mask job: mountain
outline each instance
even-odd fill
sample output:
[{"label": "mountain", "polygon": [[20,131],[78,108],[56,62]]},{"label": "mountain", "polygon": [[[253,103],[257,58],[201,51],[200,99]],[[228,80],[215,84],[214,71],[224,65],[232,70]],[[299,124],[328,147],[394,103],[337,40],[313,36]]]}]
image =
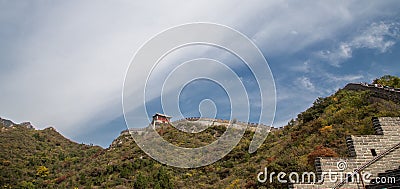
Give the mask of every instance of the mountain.
[{"label": "mountain", "polygon": [[[210,165],[193,169],[174,168],[160,164],[144,153],[135,143],[128,132],[124,131],[112,143],[108,149],[76,143],[63,137],[53,127],[42,130],[29,129],[18,124],[7,126],[1,122],[0,143],[2,151],[0,153],[0,185],[5,188],[144,188],[288,188],[287,184],[278,183],[275,178],[274,183],[261,183],[257,181],[257,174],[267,168],[268,172],[315,171],[314,164],[315,157],[333,157],[348,156],[346,145],[346,135],[366,135],[375,133],[372,127],[372,117],[378,117],[389,116],[396,117],[400,116],[400,104],[390,98],[383,97],[368,88],[350,89],[345,87],[329,97],[317,99],[310,108],[301,113],[286,126],[270,133],[260,148],[253,154],[248,154],[248,148],[254,132],[249,129],[236,147],[224,158]],[[168,125],[164,125],[156,129],[164,139],[176,145],[186,147],[196,147],[208,144],[217,139],[225,130],[225,126],[214,126],[196,134],[183,133]]]},{"label": "mountain", "polygon": [[55,188],[59,188],[58,184],[70,175],[76,175],[94,155],[103,151],[100,147],[78,144],[65,138],[52,127],[41,130],[35,130],[30,124],[26,123],[16,124],[10,121],[2,119],[0,122],[0,146],[1,150],[0,155],[0,186],[4,188],[40,188],[44,187]]}]

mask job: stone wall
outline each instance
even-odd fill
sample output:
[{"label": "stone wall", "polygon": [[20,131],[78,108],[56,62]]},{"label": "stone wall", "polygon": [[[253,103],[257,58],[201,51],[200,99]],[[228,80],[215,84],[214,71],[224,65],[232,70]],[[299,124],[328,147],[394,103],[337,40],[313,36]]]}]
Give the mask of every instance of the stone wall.
[{"label": "stone wall", "polygon": [[366,188],[367,189],[373,189],[392,188],[399,188],[400,184],[400,166],[396,169],[392,170],[383,172],[378,174],[379,178],[378,180],[371,180],[372,184],[367,185]]},{"label": "stone wall", "polygon": [[[228,127],[231,123],[231,121],[229,120],[217,119],[210,118],[190,117],[191,118],[187,118],[171,122],[171,124],[175,125],[181,123],[187,122],[187,121],[194,124],[200,124],[210,126],[223,126]],[[269,130],[272,131],[278,130],[284,128],[276,128],[262,124],[255,123],[249,122],[245,122],[237,120],[236,122],[231,125],[233,125],[237,127],[246,128],[246,126],[249,131],[257,132],[257,127],[260,125]]]},{"label": "stone wall", "polygon": [[396,102],[396,103],[400,103],[400,93],[399,89],[390,88],[384,87],[377,87],[374,85],[369,84],[353,83],[349,83],[351,84],[347,84],[343,89],[348,90],[354,90],[358,91],[360,90],[364,91],[366,90],[371,91],[373,96]]},{"label": "stone wall", "polygon": [[[346,176],[355,170],[365,165],[375,158],[378,158],[380,154],[397,145],[400,143],[400,118],[382,117],[380,118],[373,118],[373,122],[376,135],[352,136],[348,137],[346,142],[347,142],[350,157],[344,158],[317,158],[315,162],[316,172],[319,180],[323,180],[322,182],[314,184],[294,184],[292,188],[332,188],[342,180],[345,180]],[[377,177],[379,172],[380,173],[398,168],[400,165],[400,153],[399,146],[361,171],[361,174],[371,173],[371,177],[367,180],[371,180]],[[339,176],[337,182],[331,182],[329,175],[322,175],[323,172],[333,172],[339,175],[345,175],[343,179],[339,179]],[[345,184],[342,188],[358,188],[362,186],[361,179],[356,182],[357,178],[355,178],[354,182]],[[338,164],[344,165],[341,168]],[[365,185],[370,184],[365,181]]]}]

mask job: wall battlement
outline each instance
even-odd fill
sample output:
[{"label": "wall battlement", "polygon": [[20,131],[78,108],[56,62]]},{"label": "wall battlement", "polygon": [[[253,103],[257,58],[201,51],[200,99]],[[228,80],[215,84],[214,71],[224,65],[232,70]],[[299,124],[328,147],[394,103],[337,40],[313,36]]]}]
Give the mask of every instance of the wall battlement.
[{"label": "wall battlement", "polygon": [[[382,117],[378,118],[373,118],[373,126],[376,132],[376,135],[365,135],[359,136],[353,135],[346,138],[346,142],[348,147],[350,157],[342,158],[321,157],[316,159],[315,164],[317,176],[318,179],[323,179],[324,182],[312,184],[294,184],[293,188],[305,189],[312,188],[331,188],[338,184],[340,180],[336,182],[330,182],[329,175],[323,175],[322,172],[334,172],[346,174],[355,170],[365,165],[375,158],[379,157],[383,153],[400,143],[400,117]],[[383,156],[364,169],[361,173],[371,173],[369,180],[376,178],[378,174],[386,171],[398,169],[400,165],[400,150],[397,146],[394,150]],[[357,188],[362,187],[362,182],[354,182],[352,183],[346,183],[342,188]],[[343,170],[338,168],[338,163],[343,161],[346,166]],[[365,183],[363,184],[367,185],[370,183]]]},{"label": "wall battlement", "polygon": [[398,89],[376,85],[360,83],[349,83],[342,89],[347,90],[364,91],[366,90],[371,91],[373,96],[376,97],[388,100],[393,101],[397,103],[400,103],[400,89]]},{"label": "wall battlement", "polygon": [[[246,128],[250,131],[255,132],[260,132],[256,130],[258,126],[260,125],[256,123],[239,121],[238,120],[233,122],[229,120],[220,119],[208,118],[192,117],[188,117],[190,118],[186,118],[174,121],[171,121],[171,124],[175,126],[179,125],[182,123],[188,122],[194,124],[198,124],[202,125],[206,127],[213,126],[222,126],[227,127],[230,125],[234,125],[234,127],[239,128]],[[142,133],[144,132],[147,127],[143,128],[131,128],[124,130],[120,132],[120,135],[128,135],[133,132]],[[274,131],[283,129],[285,127],[276,128],[263,124],[259,124],[262,126],[266,128],[270,131],[272,132]],[[188,129],[190,130],[191,128],[179,128],[184,131]],[[192,129],[195,130],[197,129]],[[198,132],[193,132],[196,133]]]},{"label": "wall battlement", "polygon": [[283,129],[283,127],[279,128],[275,128],[261,123],[261,124],[249,122],[245,122],[237,120],[228,120],[212,118],[191,117],[190,117],[189,118],[179,119],[181,120],[173,121],[172,124],[175,125],[180,123],[189,122],[195,124],[200,124],[206,126],[222,126],[227,127],[231,125],[232,125],[237,128],[246,128],[252,132],[256,132],[258,126],[261,126],[265,128],[270,131],[274,131],[278,130]]}]

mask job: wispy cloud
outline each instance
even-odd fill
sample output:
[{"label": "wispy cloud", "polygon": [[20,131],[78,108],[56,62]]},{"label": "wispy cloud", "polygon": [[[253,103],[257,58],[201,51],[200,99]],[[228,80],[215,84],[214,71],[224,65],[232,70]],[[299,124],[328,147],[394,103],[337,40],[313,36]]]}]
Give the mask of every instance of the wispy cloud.
[{"label": "wispy cloud", "polygon": [[312,71],[312,68],[310,64],[311,64],[310,60],[306,60],[308,61],[305,61],[301,63],[296,64],[288,68],[291,70],[291,71],[304,73],[308,73]]},{"label": "wispy cloud", "polygon": [[315,91],[315,87],[313,83],[309,80],[311,79],[307,77],[302,76],[304,77],[301,77],[296,79],[296,83],[298,83],[301,87],[310,91],[313,92]]},{"label": "wispy cloud", "polygon": [[[193,1],[144,2],[134,1],[98,1],[94,3],[90,1],[0,1],[0,85],[1,91],[0,106],[2,110],[1,114],[18,122],[29,120],[40,128],[53,124],[68,137],[77,135],[77,131],[86,132],[102,123],[106,123],[121,115],[121,92],[125,73],[133,53],[148,39],[159,32],[173,26],[189,22],[215,22],[233,27],[251,38],[260,48],[266,57],[286,57],[328,39],[333,38],[351,26],[358,27],[361,20],[376,20],[382,16],[396,15],[399,8],[398,1],[369,1],[370,6],[364,6],[364,1],[327,2],[257,1],[242,3],[226,0],[217,2]],[[374,24],[348,40],[338,39],[338,47],[323,55],[327,60],[342,57],[335,61],[339,62],[352,57],[354,49],[361,48],[378,49],[379,52],[387,52],[396,42],[398,35],[398,26],[384,22]],[[289,87],[287,94],[293,95],[284,99],[308,98],[299,102],[298,107],[302,109],[314,96],[306,96],[310,90],[318,91],[318,81],[312,77],[292,76],[286,68],[294,64],[283,62],[284,71],[274,73],[274,75],[285,75],[291,82],[295,80],[306,90],[296,95]],[[309,61],[294,69],[306,74],[312,73],[313,66]],[[269,62],[276,65],[282,62]],[[298,111],[291,108],[287,111]]]},{"label": "wispy cloud", "polygon": [[336,75],[328,73],[323,74],[328,78],[330,82],[334,83],[335,82],[354,82],[363,78],[364,78],[364,76],[360,74],[356,74],[342,75]]},{"label": "wispy cloud", "polygon": [[347,59],[351,58],[354,50],[363,48],[376,50],[381,53],[385,53],[397,42],[400,37],[399,29],[399,23],[390,23],[381,22],[377,23],[373,23],[359,33],[357,32],[350,40],[342,42],[335,48],[331,50],[325,50],[318,52],[319,56],[326,60],[331,64],[335,66],[340,66],[341,63]]}]

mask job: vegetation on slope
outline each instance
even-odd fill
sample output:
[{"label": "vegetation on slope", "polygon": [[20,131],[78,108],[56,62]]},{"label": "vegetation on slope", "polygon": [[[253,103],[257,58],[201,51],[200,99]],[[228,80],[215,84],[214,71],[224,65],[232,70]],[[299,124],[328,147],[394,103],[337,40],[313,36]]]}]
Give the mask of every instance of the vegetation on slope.
[{"label": "vegetation on slope", "polygon": [[388,75],[384,75],[386,76],[383,76],[379,78],[374,80],[373,83],[374,84],[379,84],[383,86],[389,86],[395,88],[400,88],[400,78],[395,76]]},{"label": "vegetation on slope", "polygon": [[[17,129],[1,132],[0,144],[3,150],[0,155],[1,161],[1,186],[27,186],[39,188],[45,187],[52,188],[141,188],[286,188],[287,184],[278,183],[275,178],[273,183],[259,183],[256,175],[267,167],[268,172],[314,171],[314,157],[329,156],[347,156],[347,149],[344,138],[349,135],[357,135],[374,134],[371,118],[382,116],[400,116],[400,104],[372,96],[368,91],[358,91],[340,90],[335,94],[325,98],[318,98],[309,109],[301,113],[284,128],[270,133],[262,146],[253,154],[248,154],[248,147],[254,133],[246,131],[245,135],[236,147],[224,158],[210,165],[194,169],[181,169],[162,165],[145,154],[135,143],[129,135],[120,135],[108,149],[103,149],[77,144],[65,139],[52,129],[40,131]],[[177,145],[188,147],[198,147],[215,140],[225,129],[220,127],[213,127],[196,134],[185,134],[167,125],[157,130],[166,139]],[[39,133],[39,137],[35,137],[35,133]]]},{"label": "vegetation on slope", "polygon": [[65,138],[52,128],[48,128],[43,130],[38,130],[30,129],[21,125],[15,124],[15,126],[10,127],[0,124],[0,171],[0,187],[5,188],[41,188],[45,187],[58,188],[65,186],[63,182],[68,176],[77,174],[81,170],[94,154],[102,151],[102,148],[78,144]]}]

